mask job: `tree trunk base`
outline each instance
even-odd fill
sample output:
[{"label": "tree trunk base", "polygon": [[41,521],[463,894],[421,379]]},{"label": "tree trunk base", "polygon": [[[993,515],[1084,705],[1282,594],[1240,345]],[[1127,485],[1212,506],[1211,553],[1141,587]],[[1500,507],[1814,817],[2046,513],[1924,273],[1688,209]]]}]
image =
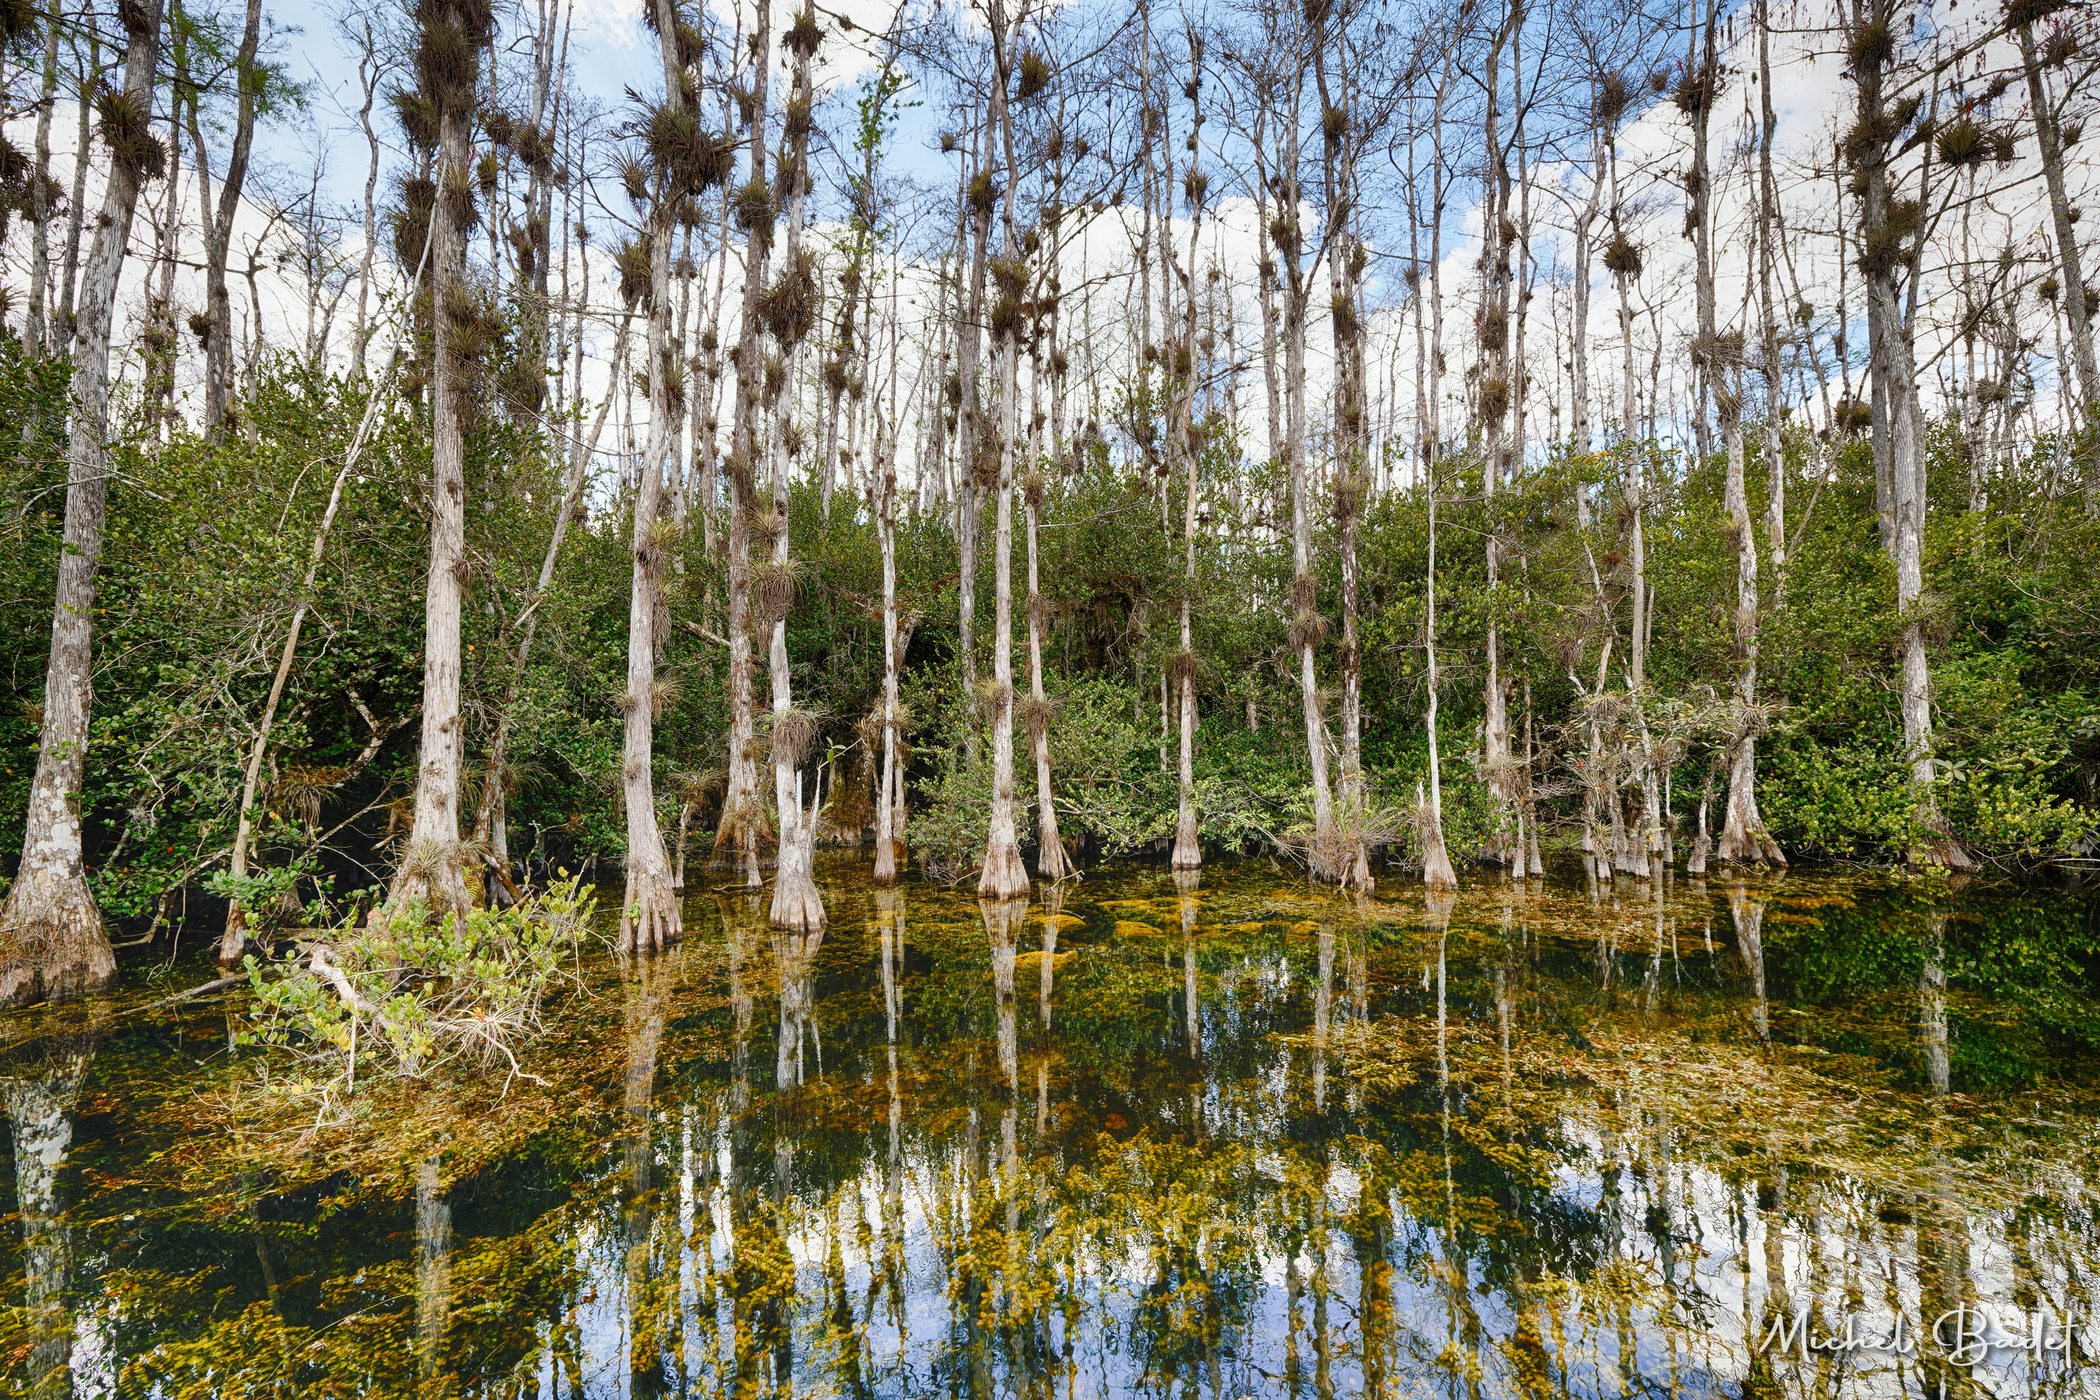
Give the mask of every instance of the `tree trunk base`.
[{"label": "tree trunk base", "polygon": [[1913,869],[1940,869],[1960,873],[1969,873],[1980,869],[1979,863],[1949,832],[1939,832],[1913,843],[1906,856],[1906,863]]},{"label": "tree trunk base", "polygon": [[116,961],[100,914],[83,876],[76,872],[55,872],[26,862],[0,914],[0,1009],[22,1006],[38,1000],[60,1001],[104,989],[116,982]]},{"label": "tree trunk base", "polygon": [[667,871],[659,870],[629,871],[618,939],[618,950],[624,954],[663,952],[682,937],[682,913],[678,897]]},{"label": "tree trunk base", "polygon": [[1053,884],[1072,877],[1076,873],[1073,863],[1052,818],[1052,823],[1041,827],[1037,867],[1039,876],[1046,882]]},{"label": "tree trunk base", "polygon": [[747,799],[725,804],[715,834],[708,858],[709,865],[734,868],[774,841],[775,835],[762,805],[754,800]]},{"label": "tree trunk base", "polygon": [[826,923],[826,913],[820,893],[809,871],[784,865],[777,873],[769,911],[769,925],[776,929],[806,933],[820,931]]},{"label": "tree trunk base", "polygon": [[246,927],[247,919],[246,911],[236,903],[229,907],[226,923],[216,953],[216,964],[220,969],[229,971],[240,966],[247,949]]},{"label": "tree trunk base", "polygon": [[410,846],[383,902],[373,908],[368,923],[377,928],[419,903],[432,919],[447,914],[462,918],[474,905],[465,869],[469,861],[462,847],[457,842],[448,847]]},{"label": "tree trunk base", "polygon": [[1440,892],[1455,892],[1459,886],[1441,831],[1432,831],[1425,841],[1422,866],[1424,885],[1428,890]]},{"label": "tree trunk base", "polygon": [[1175,870],[1195,870],[1201,867],[1202,859],[1198,834],[1198,826],[1193,809],[1185,806],[1178,817],[1176,837],[1170,861],[1171,868]]},{"label": "tree trunk base", "polygon": [[1739,827],[1731,817],[1730,824],[1725,827],[1715,851],[1716,861],[1725,866],[1765,869],[1770,868],[1784,869],[1788,863],[1783,851],[1759,821],[1754,826],[1745,824]]},{"label": "tree trunk base", "polygon": [[1030,880],[1017,843],[1010,837],[1003,841],[996,841],[988,845],[978,885],[979,899],[1002,901],[1025,900],[1030,893]]}]

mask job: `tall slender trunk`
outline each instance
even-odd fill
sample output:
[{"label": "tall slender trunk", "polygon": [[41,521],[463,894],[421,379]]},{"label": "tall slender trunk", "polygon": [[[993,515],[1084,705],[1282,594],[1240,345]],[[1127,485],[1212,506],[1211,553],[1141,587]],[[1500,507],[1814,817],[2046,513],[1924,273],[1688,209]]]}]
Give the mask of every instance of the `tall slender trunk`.
[{"label": "tall slender trunk", "polygon": [[1039,462],[1032,463],[1023,484],[1027,578],[1026,619],[1030,695],[1027,722],[1035,771],[1038,849],[1037,874],[1054,883],[1074,873],[1060,834],[1052,781],[1048,725],[1052,714],[1045,687],[1043,640],[1048,618],[1040,587],[1038,533],[1045,493],[1044,470]]},{"label": "tall slender trunk", "polygon": [[[983,488],[986,482],[984,438],[988,427],[981,400],[981,328],[984,322],[990,225],[994,209],[991,169],[992,132],[989,120],[980,124],[974,170],[964,161],[966,173],[961,193],[968,219],[968,289],[956,330],[958,406],[956,503],[959,567],[957,644],[964,692],[973,714],[979,705],[976,614]],[[978,725],[973,719],[964,729],[964,754],[973,765],[979,752]]]},{"label": "tall slender trunk", "polygon": [[1427,495],[1427,559],[1424,579],[1426,688],[1425,723],[1428,763],[1428,789],[1425,800],[1419,796],[1422,849],[1423,881],[1430,891],[1449,891],[1458,888],[1444,833],[1439,731],[1438,726],[1440,672],[1437,644],[1436,577],[1438,506],[1437,458],[1432,456],[1425,484]]},{"label": "tall slender trunk", "polygon": [[1895,54],[1898,0],[1854,0],[1853,71],[1860,131],[1871,134],[1850,148],[1861,204],[1861,273],[1866,296],[1875,425],[1885,448],[1889,481],[1889,547],[1895,569],[1897,612],[1904,620],[1901,655],[1900,703],[1913,806],[1912,863],[1971,869],[1973,860],[1952,836],[1937,801],[1931,686],[1924,619],[1920,614],[1926,486],[1911,325],[1900,280],[1916,238],[1915,226],[1891,185],[1892,122],[1885,87],[1886,67]]},{"label": "tall slender trunk", "polygon": [[[1180,337],[1174,364],[1177,375],[1173,413],[1168,428],[1170,454],[1178,454],[1184,468],[1183,551],[1183,585],[1178,607],[1178,649],[1173,666],[1178,692],[1177,818],[1170,864],[1175,870],[1195,870],[1201,867],[1200,830],[1194,795],[1194,761],[1197,721],[1197,660],[1193,644],[1192,609],[1198,585],[1196,540],[1201,443],[1194,426],[1194,403],[1200,368],[1197,340],[1197,289],[1200,285],[1198,253],[1208,181],[1192,149],[1183,178],[1183,192],[1188,204],[1189,230],[1187,264],[1175,268],[1182,298]],[[1200,97],[1202,76],[1193,36],[1188,93],[1193,105]],[[1193,113],[1190,144],[1197,147],[1204,116],[1199,105]]]},{"label": "tall slender trunk", "polygon": [[1025,899],[1031,884],[1018,845],[1013,741],[1012,572],[1014,470],[1013,423],[1017,389],[1019,335],[1026,278],[1025,261],[1015,223],[1017,185],[1020,175],[1008,101],[1013,56],[1011,22],[1002,0],[991,0],[987,10],[993,56],[986,150],[996,138],[1004,178],[1000,195],[1002,254],[997,300],[991,314],[997,360],[997,493],[993,547],[994,585],[993,691],[991,701],[992,799],[978,890],[980,899],[1002,901]]},{"label": "tall slender trunk", "polygon": [[[656,667],[664,622],[663,573],[676,529],[664,510],[666,485],[679,435],[672,397],[672,377],[679,373],[682,347],[671,342],[672,246],[677,206],[697,191],[683,190],[670,170],[659,170],[646,229],[649,263],[647,322],[649,433],[633,506],[626,687],[623,705],[622,779],[625,811],[626,877],[618,941],[622,953],[659,952],[682,935],[682,913],[656,808],[653,774],[653,724],[656,706]],[[661,108],[674,115],[684,112],[687,95],[672,0],[655,0],[665,89]]]},{"label": "tall slender trunk", "polygon": [[[779,826],[774,887],[769,912],[771,927],[807,933],[822,929],[826,911],[813,877],[815,817],[822,804],[822,768],[816,790],[805,795],[802,768],[815,723],[794,709],[787,635],[789,560],[789,437],[795,426],[785,421],[779,398],[771,404],[772,570],[775,600],[767,609],[771,625],[769,652],[775,804]],[[785,142],[775,182],[785,209],[785,237],[778,281],[767,299],[782,363],[781,388],[793,383],[798,348],[814,318],[815,276],[802,242],[809,175],[810,112],[814,100],[811,63],[822,33],[808,0],[783,38],[794,59],[784,128]]]},{"label": "tall slender trunk", "polygon": [[141,0],[123,11],[127,37],[120,102],[134,125],[107,133],[113,154],[86,268],[72,349],[72,404],[67,457],[67,490],[38,757],[30,788],[22,857],[0,917],[0,1009],[43,998],[55,1000],[99,989],[116,980],[116,962],[84,869],[81,802],[92,699],[93,624],[108,493],[105,434],[108,429],[110,340],[118,285],[141,185],[158,172],[164,155],[146,124],[152,107],[162,12],[159,0]]},{"label": "tall slender trunk", "polygon": [[[881,558],[882,580],[883,681],[880,766],[876,793],[874,879],[878,885],[896,881],[901,831],[901,774],[899,770],[899,676],[901,665],[897,587],[896,522],[897,483],[894,460],[894,405],[891,419],[878,434],[873,473],[875,499],[872,503]],[[891,370],[895,373],[894,339]]]},{"label": "tall slender trunk", "polygon": [[[710,859],[723,864],[742,862],[749,883],[758,884],[758,848],[773,835],[759,787],[753,635],[755,622],[751,605],[751,525],[756,506],[756,472],[760,449],[759,412],[765,369],[761,314],[772,236],[770,222],[746,227],[739,330],[735,358],[735,410],[730,451],[725,462],[729,488],[726,575],[728,742],[727,780]],[[756,0],[748,42],[751,55],[748,192],[767,189],[770,28],[770,0]]]},{"label": "tall slender trunk", "polygon": [[1727,754],[1729,781],[1725,817],[1717,853],[1723,864],[1760,865],[1784,863],[1759,814],[1755,790],[1759,621],[1758,541],[1748,498],[1746,448],[1743,420],[1744,336],[1738,328],[1724,334],[1718,326],[1713,241],[1713,204],[1709,155],[1711,122],[1724,77],[1718,53],[1716,5],[1710,0],[1698,18],[1692,52],[1676,103],[1691,125],[1692,160],[1687,185],[1687,218],[1694,240],[1697,336],[1691,357],[1718,418],[1725,461],[1724,503],[1729,538],[1737,554],[1737,595],[1731,622],[1736,667],[1734,712]]},{"label": "tall slender trunk", "polygon": [[[421,41],[426,94],[438,108],[438,153],[430,229],[431,383],[432,447],[430,554],[426,581],[421,732],[412,826],[407,848],[378,917],[420,901],[436,912],[462,912],[470,902],[460,846],[459,811],[463,741],[461,622],[465,578],[469,567],[464,550],[465,488],[465,421],[471,411],[471,346],[458,316],[468,296],[466,250],[471,194],[471,130],[480,56],[494,29],[492,16],[472,0],[434,0],[425,13]],[[455,60],[462,46],[477,59],[463,66]]]},{"label": "tall slender trunk", "polygon": [[[235,58],[236,114],[227,167],[220,184],[218,207],[206,231],[206,273],[207,321],[204,429],[215,441],[224,431],[233,392],[232,321],[227,275],[229,251],[243,195],[255,127],[258,93],[265,76],[256,61],[261,31],[261,0],[246,0],[241,43]],[[456,168],[465,179],[465,157]],[[251,313],[259,317],[262,309],[257,305]]]},{"label": "tall slender trunk", "polygon": [[[1512,369],[1508,353],[1510,260],[1509,175],[1500,132],[1500,75],[1503,53],[1522,18],[1524,0],[1505,0],[1504,16],[1495,31],[1486,60],[1483,128],[1486,164],[1483,195],[1483,303],[1480,318],[1482,361],[1480,400],[1483,434],[1483,492],[1492,499],[1507,472],[1507,425],[1512,397]],[[1516,858],[1510,825],[1515,815],[1512,760],[1496,596],[1501,589],[1502,539],[1491,527],[1484,540],[1488,618],[1484,647],[1482,766],[1497,809],[1492,854],[1498,862],[1513,866]]]},{"label": "tall slender trunk", "polygon": [[1780,242],[1784,236],[1782,212],[1773,160],[1778,124],[1771,88],[1769,0],[1759,0],[1758,271],[1762,374],[1766,389],[1766,425],[1762,443],[1767,482],[1767,532],[1770,563],[1774,577],[1772,606],[1776,609],[1782,601],[1787,557],[1785,500],[1786,486],[1782,409],[1786,396],[1781,347],[1781,324],[1775,296]]},{"label": "tall slender trunk", "polygon": [[75,91],[76,119],[73,168],[56,312],[48,337],[52,350],[71,342],[77,333],[80,274],[87,199],[87,177],[90,166],[93,96],[105,79],[98,26],[89,25],[87,30],[85,55],[79,52],[76,38],[75,53],[79,81]]},{"label": "tall slender trunk", "polygon": [[[1330,40],[1323,33],[1315,73],[1323,111],[1322,177],[1329,221],[1330,328],[1335,366],[1333,441],[1335,476],[1332,494],[1340,578],[1341,635],[1337,660],[1340,674],[1339,796],[1347,817],[1338,856],[1344,885],[1367,894],[1374,887],[1365,839],[1368,799],[1361,754],[1362,712],[1362,660],[1358,628],[1359,578],[1358,538],[1361,510],[1370,484],[1366,376],[1367,351],[1361,284],[1367,253],[1357,234],[1354,152],[1351,142],[1351,89],[1345,27],[1348,10],[1337,8],[1330,17],[1337,30]],[[1338,81],[1330,77],[1330,60],[1338,71]]]},{"label": "tall slender trunk", "polygon": [[[2063,139],[2030,21],[2015,25],[2051,217],[2051,225],[2061,273],[2062,299],[2069,323],[2071,359],[2076,371],[2081,427],[2090,433],[2100,426],[2100,375],[2075,224],[2077,216],[2067,192],[2063,153]],[[2083,477],[2088,513],[2100,513],[2100,445],[2088,443],[2083,455]]]},{"label": "tall slender trunk", "polygon": [[39,96],[34,130],[29,217],[31,244],[24,340],[27,351],[33,356],[46,356],[56,349],[56,337],[48,323],[50,263],[49,233],[50,205],[51,131],[57,100],[61,22],[65,14],[64,0],[50,0],[43,18],[44,27]]},{"label": "tall slender trunk", "polygon": [[385,70],[371,21],[363,20],[359,32],[358,78],[361,101],[357,116],[367,147],[367,163],[361,210],[362,221],[357,284],[356,316],[351,348],[352,373],[359,377],[364,376],[370,343],[376,329],[371,318],[371,303],[378,246],[378,211],[377,189],[381,171],[382,147],[373,114]]}]

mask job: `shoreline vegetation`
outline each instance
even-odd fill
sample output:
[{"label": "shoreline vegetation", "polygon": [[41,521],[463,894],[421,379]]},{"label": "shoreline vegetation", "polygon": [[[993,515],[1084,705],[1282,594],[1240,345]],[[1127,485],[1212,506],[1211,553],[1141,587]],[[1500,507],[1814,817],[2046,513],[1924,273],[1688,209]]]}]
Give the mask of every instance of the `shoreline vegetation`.
[{"label": "shoreline vegetation", "polygon": [[[829,917],[811,872],[820,847],[871,849],[876,883],[917,875],[1011,902],[1113,858],[1278,855],[1354,894],[1523,880],[1571,858],[1600,883],[1855,861],[1951,872],[2092,861],[2100,820],[2100,402],[2078,203],[2091,183],[2080,137],[2100,53],[2091,9],[2029,0],[1930,31],[1898,0],[1797,13],[1702,2],[1630,21],[1575,0],[1423,7],[1405,22],[1352,0],[1181,13],[905,6],[879,34],[792,0],[727,13],[648,7],[649,79],[611,104],[569,85],[570,7],[529,15],[443,0],[333,36],[362,54],[364,198],[340,217],[249,171],[255,140],[312,107],[259,0],[220,14],[157,1],[83,18],[10,11],[0,43],[34,128],[7,134],[8,298],[0,351],[0,635],[0,846],[17,851],[0,904],[0,1006],[93,993],[208,923],[225,973],[282,944],[347,1007],[370,995],[316,949],[405,948],[410,925],[534,967],[563,869],[613,881],[621,948],[648,955],[679,941],[684,892],[765,886],[775,927],[812,935]],[[234,234],[261,207],[304,242],[274,262],[305,318],[274,313]],[[1837,138],[1798,131],[1774,101],[1843,55]],[[71,155],[57,114],[83,93]]]}]

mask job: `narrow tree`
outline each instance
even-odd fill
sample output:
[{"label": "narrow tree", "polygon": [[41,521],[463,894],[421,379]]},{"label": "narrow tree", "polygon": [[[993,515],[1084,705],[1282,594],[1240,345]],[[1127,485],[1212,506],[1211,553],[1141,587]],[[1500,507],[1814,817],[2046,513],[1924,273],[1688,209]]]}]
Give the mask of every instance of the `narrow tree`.
[{"label": "narrow tree", "polygon": [[459,824],[463,740],[461,623],[465,578],[465,424],[470,415],[478,317],[466,270],[467,236],[473,212],[471,132],[481,59],[493,35],[494,17],[486,0],[419,0],[416,17],[420,32],[414,62],[419,91],[403,106],[408,119],[433,129],[437,138],[434,177],[419,198],[428,198],[428,275],[425,282],[432,341],[429,358],[431,433],[430,545],[425,595],[421,732],[411,831],[384,908],[396,910],[421,902],[436,912],[465,910],[470,901]]},{"label": "narrow tree", "polygon": [[772,834],[759,788],[752,644],[758,621],[752,614],[751,539],[760,448],[759,415],[766,368],[761,311],[773,232],[767,132],[771,0],[756,0],[748,41],[752,67],[740,100],[750,155],[748,179],[735,196],[735,220],[745,235],[739,330],[734,358],[735,400],[730,450],[724,462],[728,488],[726,607],[728,730],[727,780],[711,858],[720,863],[741,862],[751,883],[757,884],[759,848]]},{"label": "narrow tree", "polygon": [[1877,438],[1884,444],[1890,484],[1889,546],[1896,573],[1895,601],[1902,627],[1900,701],[1913,807],[1912,863],[1969,869],[1974,862],[1954,839],[1938,804],[1932,711],[1932,688],[1922,611],[1925,464],[1909,298],[1903,281],[1906,273],[1913,275],[1922,205],[1899,190],[1892,168],[1901,138],[1920,108],[1917,96],[1892,91],[1889,76],[1898,52],[1897,25],[1909,0],[1854,0],[1846,45],[1856,99],[1855,120],[1843,143],[1861,205],[1859,266],[1866,295],[1874,423]]},{"label": "narrow tree", "polygon": [[206,307],[204,327],[206,357],[204,427],[214,439],[224,431],[233,392],[232,315],[227,279],[231,242],[244,193],[265,69],[257,61],[261,30],[261,0],[246,0],[241,43],[233,64],[236,99],[235,122],[227,169],[221,180],[217,207],[206,227]]},{"label": "narrow tree", "polygon": [[67,452],[67,493],[36,768],[31,783],[21,861],[0,916],[0,1008],[94,991],[115,980],[116,961],[84,871],[82,802],[92,697],[93,625],[109,483],[104,433],[108,430],[110,340],[119,280],[141,187],[162,171],[166,153],[150,128],[162,14],[160,0],[140,0],[120,11],[126,39],[121,89],[105,92],[98,103],[99,133],[110,157],[102,207],[85,265],[72,346],[72,403]]},{"label": "narrow tree", "polygon": [[1016,226],[1016,188],[1020,175],[1009,96],[1015,73],[1014,23],[1002,0],[988,0],[985,12],[991,40],[992,56],[987,148],[996,149],[1003,178],[998,200],[1003,248],[993,273],[997,291],[989,317],[994,339],[997,381],[996,503],[994,539],[994,618],[991,735],[993,793],[978,889],[982,900],[1005,901],[1025,899],[1031,886],[1018,844],[1013,740],[1012,567],[1015,441],[1012,429],[1017,390],[1019,338],[1028,276]]}]

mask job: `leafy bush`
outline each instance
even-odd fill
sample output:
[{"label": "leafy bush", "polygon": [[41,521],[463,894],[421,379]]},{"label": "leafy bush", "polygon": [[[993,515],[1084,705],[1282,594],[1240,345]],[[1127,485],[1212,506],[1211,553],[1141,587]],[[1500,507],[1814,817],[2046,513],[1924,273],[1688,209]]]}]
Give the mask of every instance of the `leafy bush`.
[{"label": "leafy bush", "polygon": [[511,908],[431,919],[421,906],[410,906],[382,923],[347,926],[329,941],[303,944],[298,957],[281,963],[245,960],[252,999],[247,1041],[289,1054],[305,1067],[304,1083],[325,1093],[354,1091],[361,1065],[366,1075],[419,1078],[462,1058],[484,1066],[505,1063],[511,1076],[523,1074],[514,1046],[537,1029],[543,999],[592,929],[596,897],[567,875]]}]

